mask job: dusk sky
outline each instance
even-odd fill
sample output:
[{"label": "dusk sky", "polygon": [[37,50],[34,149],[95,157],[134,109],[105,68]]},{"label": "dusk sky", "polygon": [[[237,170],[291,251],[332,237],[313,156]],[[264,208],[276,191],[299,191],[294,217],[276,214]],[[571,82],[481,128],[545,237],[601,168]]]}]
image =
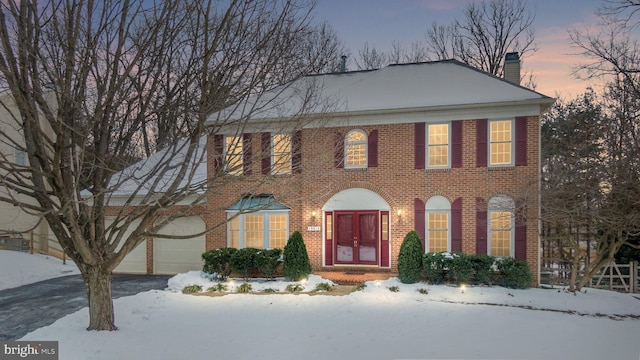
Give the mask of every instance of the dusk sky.
[{"label": "dusk sky", "polygon": [[[456,18],[462,20],[467,0],[318,0],[316,14],[317,20],[326,20],[336,31],[351,53],[354,58],[366,42],[379,49],[389,49],[394,41],[398,41],[408,47],[411,43],[424,40],[427,28],[435,21],[442,25],[448,25]],[[586,60],[575,54],[579,51],[571,45],[568,30],[576,28],[593,28],[600,20],[594,13],[602,4],[602,0],[526,0],[526,5],[535,16],[534,25],[536,42],[539,50],[523,60],[523,71],[533,71],[537,91],[552,97],[572,98],[583,92],[588,85],[585,81],[577,80],[572,74],[573,67]],[[350,58],[350,69],[355,71],[355,62]]]}]

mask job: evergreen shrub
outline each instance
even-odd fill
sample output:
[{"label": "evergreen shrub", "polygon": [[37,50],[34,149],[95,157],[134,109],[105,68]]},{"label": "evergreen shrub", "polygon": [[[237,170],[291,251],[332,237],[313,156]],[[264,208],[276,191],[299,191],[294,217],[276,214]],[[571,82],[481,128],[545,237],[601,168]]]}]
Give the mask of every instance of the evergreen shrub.
[{"label": "evergreen shrub", "polygon": [[276,249],[261,250],[257,252],[254,258],[254,264],[257,269],[268,279],[272,280],[276,277],[277,273],[277,268],[281,260],[282,250],[275,248]]},{"label": "evergreen shrub", "polygon": [[508,257],[501,259],[496,262],[497,268],[500,274],[500,285],[508,288],[523,289],[529,288],[533,280],[533,277],[527,262],[521,259],[517,259]]},{"label": "evergreen shrub", "polygon": [[447,272],[450,268],[452,259],[449,253],[445,252],[430,252],[423,255],[423,268],[426,280],[430,283],[434,284],[438,284],[445,283],[447,279]]},{"label": "evergreen shrub", "polygon": [[469,284],[472,278],[473,272],[473,265],[469,255],[459,252],[461,253],[454,253],[450,261],[449,275],[452,281],[459,285],[462,284]]},{"label": "evergreen shrub", "polygon": [[290,281],[298,281],[308,276],[311,272],[311,268],[309,259],[302,235],[299,231],[295,231],[288,240],[284,250],[283,276]]},{"label": "evergreen shrub", "polygon": [[254,248],[244,248],[236,251],[232,256],[230,260],[231,269],[235,272],[240,273],[245,280],[248,280],[250,277],[250,272],[257,267],[255,265],[255,260],[258,253],[262,250]]},{"label": "evergreen shrub", "polygon": [[482,284],[490,286],[494,284],[496,280],[496,276],[493,267],[495,262],[495,258],[489,255],[485,254],[476,254],[474,255],[469,255],[470,262],[471,262],[474,274],[474,282],[477,284]]},{"label": "evergreen shrub", "polygon": [[401,245],[398,258],[398,277],[401,282],[407,284],[419,282],[421,279],[422,263],[422,259],[424,251],[422,245],[419,235],[416,231],[410,231],[405,237],[403,242]]},{"label": "evergreen shrub", "polygon": [[214,277],[218,280],[225,280],[230,274],[232,270],[230,264],[231,258],[238,250],[234,248],[222,248],[208,251],[202,254],[202,258],[204,262],[202,271],[208,274],[215,275]]}]

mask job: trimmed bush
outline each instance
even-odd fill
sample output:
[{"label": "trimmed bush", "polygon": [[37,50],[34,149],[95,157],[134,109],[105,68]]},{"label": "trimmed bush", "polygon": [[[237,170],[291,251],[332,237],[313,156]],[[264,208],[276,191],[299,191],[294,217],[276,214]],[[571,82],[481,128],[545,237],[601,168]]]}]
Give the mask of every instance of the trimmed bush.
[{"label": "trimmed bush", "polygon": [[473,272],[473,265],[471,261],[470,256],[464,253],[454,253],[450,261],[449,275],[452,281],[459,285],[462,284],[469,284],[472,278]]},{"label": "trimmed bush", "polygon": [[240,273],[245,280],[247,280],[250,278],[249,274],[255,267],[255,259],[257,255],[261,250],[253,248],[244,248],[236,251],[232,256],[230,260],[231,269],[234,272]]},{"label": "trimmed bush", "polygon": [[261,250],[257,252],[254,258],[254,265],[266,278],[271,280],[275,279],[277,272],[277,268],[281,260],[282,250],[276,248],[276,249]]},{"label": "trimmed bush", "polygon": [[446,252],[430,252],[423,255],[423,268],[426,280],[430,283],[435,284],[440,284],[446,282],[447,278],[447,272],[450,268],[450,264],[452,260],[450,254]]},{"label": "trimmed bush", "polygon": [[496,261],[497,268],[500,274],[500,284],[505,287],[519,289],[526,289],[532,284],[533,278],[527,262],[521,259],[509,258],[504,258]]},{"label": "trimmed bush", "polygon": [[302,235],[299,231],[295,231],[288,240],[284,250],[283,276],[290,281],[298,281],[308,276],[311,272],[311,268],[309,259]]},{"label": "trimmed bush", "polygon": [[221,280],[225,280],[230,274],[232,270],[230,264],[231,257],[238,251],[234,248],[222,248],[208,251],[202,254],[202,258],[204,262],[202,271],[209,274],[215,275],[214,278]]},{"label": "trimmed bush", "polygon": [[398,275],[400,282],[407,284],[419,282],[421,278],[423,250],[422,243],[418,234],[416,231],[410,231],[405,237],[400,249],[398,259]]},{"label": "trimmed bush", "polygon": [[477,254],[473,255],[469,255],[470,262],[471,262],[474,273],[474,280],[476,284],[482,284],[491,286],[495,283],[496,277],[493,267],[495,262],[495,258],[489,255],[483,254]]}]

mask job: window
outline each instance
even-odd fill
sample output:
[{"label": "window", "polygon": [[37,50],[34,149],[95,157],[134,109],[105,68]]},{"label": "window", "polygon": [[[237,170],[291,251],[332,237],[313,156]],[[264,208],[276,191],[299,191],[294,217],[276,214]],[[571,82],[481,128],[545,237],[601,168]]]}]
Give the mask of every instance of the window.
[{"label": "window", "polygon": [[352,130],[347,134],[345,142],[345,168],[367,168],[367,155],[368,151],[367,146],[367,136],[365,132],[361,130]]},{"label": "window", "polygon": [[430,168],[437,168],[448,167],[450,164],[449,160],[450,128],[450,124],[429,124],[427,127],[427,166]]},{"label": "window", "polygon": [[292,170],[291,143],[291,136],[284,134],[277,134],[272,137],[272,157],[271,161],[273,174],[290,174]]},{"label": "window", "polygon": [[241,175],[243,172],[243,141],[242,137],[238,136],[226,136],[225,139],[225,149],[226,159],[225,157],[226,170],[229,174],[236,175]]},{"label": "window", "polygon": [[250,247],[253,248],[283,248],[288,238],[289,230],[289,207],[282,204],[276,200],[273,194],[265,193],[261,194],[247,194],[242,197],[227,209],[227,243],[229,247],[242,248]]},{"label": "window", "polygon": [[18,147],[14,148],[14,163],[17,165],[21,166],[25,166],[27,165],[27,161],[26,152],[22,149]]},{"label": "window", "polygon": [[434,196],[428,200],[425,207],[426,213],[426,226],[427,224],[426,240],[427,244],[426,249],[427,252],[438,252],[449,251],[450,247],[450,224],[451,206],[448,200],[442,196]]},{"label": "window", "polygon": [[240,214],[233,218],[236,213],[229,212],[227,216],[231,219],[227,222],[228,246],[236,248],[278,248],[283,249],[287,241],[289,232],[288,225],[288,212],[283,212],[263,211],[254,213]]},{"label": "window", "polygon": [[514,225],[513,223],[515,207],[513,202],[510,198],[503,196],[499,196],[491,199],[488,205],[488,221],[489,227],[488,231],[489,249],[489,255],[496,256],[513,256]]},{"label": "window", "polygon": [[511,120],[501,120],[499,121],[490,121],[489,134],[489,165],[496,166],[512,165],[513,161],[513,125]]}]

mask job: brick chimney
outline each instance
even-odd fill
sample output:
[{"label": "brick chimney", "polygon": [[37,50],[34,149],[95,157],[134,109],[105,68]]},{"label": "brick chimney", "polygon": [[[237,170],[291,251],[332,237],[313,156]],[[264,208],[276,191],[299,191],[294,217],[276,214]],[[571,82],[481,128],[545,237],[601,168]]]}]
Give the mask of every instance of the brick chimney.
[{"label": "brick chimney", "polygon": [[504,79],[508,81],[517,85],[520,85],[520,61],[518,52],[511,52],[506,54],[503,72],[504,72]]}]

